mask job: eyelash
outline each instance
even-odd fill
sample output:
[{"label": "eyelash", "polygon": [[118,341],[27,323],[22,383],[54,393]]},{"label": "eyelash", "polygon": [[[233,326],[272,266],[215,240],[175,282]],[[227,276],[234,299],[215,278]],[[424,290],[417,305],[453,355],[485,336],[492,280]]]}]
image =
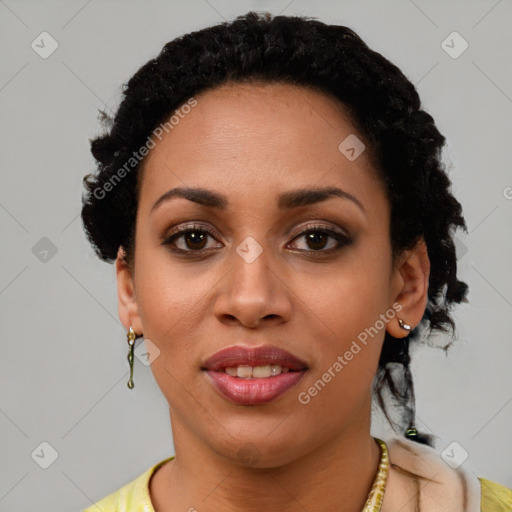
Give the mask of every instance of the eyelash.
[{"label": "eyelash", "polygon": [[[351,244],[353,240],[347,236],[339,232],[321,225],[313,225],[302,231],[295,236],[292,241],[297,239],[310,233],[320,233],[336,240],[338,244],[336,247],[328,249],[313,250],[297,249],[298,252],[310,254],[332,254]],[[174,241],[191,233],[205,233],[215,239],[215,233],[209,227],[193,224],[195,225],[186,225],[178,228],[163,240],[162,245],[167,245],[174,252],[184,255],[198,255],[210,252],[215,249],[186,250],[172,247]]]}]

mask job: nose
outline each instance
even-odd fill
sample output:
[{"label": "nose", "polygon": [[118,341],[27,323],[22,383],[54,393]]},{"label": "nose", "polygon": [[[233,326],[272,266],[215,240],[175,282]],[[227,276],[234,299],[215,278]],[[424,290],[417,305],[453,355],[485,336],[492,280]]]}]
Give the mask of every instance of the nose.
[{"label": "nose", "polygon": [[222,323],[239,324],[249,328],[256,328],[265,322],[271,322],[276,324],[289,321],[292,309],[292,294],[279,270],[273,264],[265,249],[254,261],[245,259],[233,250],[232,267],[223,281],[223,285],[214,305],[214,314]]}]

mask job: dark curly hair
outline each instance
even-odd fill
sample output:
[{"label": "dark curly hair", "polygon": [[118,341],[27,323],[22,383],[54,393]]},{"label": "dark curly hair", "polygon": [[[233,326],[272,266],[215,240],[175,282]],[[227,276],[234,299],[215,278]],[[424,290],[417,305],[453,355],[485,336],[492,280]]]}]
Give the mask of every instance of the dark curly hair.
[{"label": "dark curly hair", "polygon": [[[166,44],[157,57],[144,64],[123,87],[122,101],[114,117],[101,111],[106,132],[91,141],[91,151],[97,162],[97,171],[84,177],[85,194],[81,214],[86,234],[100,259],[109,262],[114,261],[121,246],[127,262],[133,265],[138,189],[139,160],[133,164],[133,171],[126,170],[126,164],[157,127],[168,120],[173,113],[196,93],[222,84],[258,81],[288,83],[316,89],[337,99],[347,107],[352,123],[364,141],[376,172],[384,182],[391,207],[390,233],[393,261],[423,238],[426,244],[431,265],[427,306],[420,324],[405,338],[398,339],[386,334],[373,386],[374,395],[393,429],[418,442],[433,445],[433,436],[419,433],[415,428],[415,400],[409,364],[409,343],[420,339],[425,329],[452,332],[452,340],[442,348],[446,351],[453,341],[456,326],[449,313],[454,303],[467,302],[468,285],[456,277],[457,263],[452,232],[459,226],[467,232],[461,205],[450,192],[451,184],[441,160],[441,151],[446,139],[438,130],[431,115],[420,108],[420,99],[414,86],[397,67],[379,53],[371,50],[353,30],[344,26],[330,25],[304,16],[277,16],[252,11],[233,20],[181,36]],[[387,410],[385,392],[401,412],[399,420],[394,422]]]}]

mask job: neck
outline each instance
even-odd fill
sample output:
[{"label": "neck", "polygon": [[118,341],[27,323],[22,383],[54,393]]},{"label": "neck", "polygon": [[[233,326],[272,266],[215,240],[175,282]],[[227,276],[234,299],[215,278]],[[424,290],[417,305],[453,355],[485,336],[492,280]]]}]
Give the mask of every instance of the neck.
[{"label": "neck", "polygon": [[156,472],[150,483],[150,494],[156,512],[170,512],[181,510],[212,512],[220,509],[227,512],[244,511],[279,510],[283,512],[303,512],[309,510],[361,512],[376,475],[380,459],[380,448],[370,434],[368,423],[367,428],[358,427],[346,431],[310,452],[285,464],[261,468],[248,467],[221,456],[202,444],[198,444],[196,438],[174,419],[173,424],[174,443],[177,448],[175,459]]}]

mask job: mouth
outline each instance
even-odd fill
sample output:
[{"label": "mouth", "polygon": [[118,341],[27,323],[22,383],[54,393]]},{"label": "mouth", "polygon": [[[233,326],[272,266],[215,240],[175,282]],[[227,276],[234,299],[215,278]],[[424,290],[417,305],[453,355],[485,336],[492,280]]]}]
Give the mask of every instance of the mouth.
[{"label": "mouth", "polygon": [[207,360],[200,369],[209,377],[209,381],[220,395],[231,402],[240,405],[261,405],[275,400],[287,392],[300,381],[308,369],[306,363],[283,349],[267,345],[249,348],[241,345],[228,347],[216,353]]}]

